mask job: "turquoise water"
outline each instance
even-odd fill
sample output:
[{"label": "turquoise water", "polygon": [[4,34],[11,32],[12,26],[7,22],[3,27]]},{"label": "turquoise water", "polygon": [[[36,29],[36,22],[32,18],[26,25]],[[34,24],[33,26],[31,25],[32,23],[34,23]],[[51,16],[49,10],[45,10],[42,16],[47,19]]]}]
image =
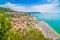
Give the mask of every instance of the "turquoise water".
[{"label": "turquoise water", "polygon": [[34,12],[30,12],[31,15],[36,16],[37,20],[43,20],[47,22],[51,28],[57,32],[59,35],[60,33],[60,13],[46,13]]},{"label": "turquoise water", "polygon": [[60,21],[59,20],[55,21],[57,20],[53,21],[47,21],[47,22],[50,26],[52,28],[60,35]]}]

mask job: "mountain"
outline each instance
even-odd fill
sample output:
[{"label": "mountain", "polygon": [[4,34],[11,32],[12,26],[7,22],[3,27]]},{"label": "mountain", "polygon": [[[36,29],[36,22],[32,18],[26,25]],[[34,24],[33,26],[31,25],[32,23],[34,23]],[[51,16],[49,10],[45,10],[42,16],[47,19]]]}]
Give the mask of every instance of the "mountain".
[{"label": "mountain", "polygon": [[0,6],[0,11],[7,12],[13,12],[13,10],[9,8],[1,7]]}]

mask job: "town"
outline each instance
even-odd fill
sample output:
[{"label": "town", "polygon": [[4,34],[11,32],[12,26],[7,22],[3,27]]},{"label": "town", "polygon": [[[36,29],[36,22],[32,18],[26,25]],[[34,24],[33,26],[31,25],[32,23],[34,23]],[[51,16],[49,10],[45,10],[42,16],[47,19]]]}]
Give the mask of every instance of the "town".
[{"label": "town", "polygon": [[[33,16],[33,17],[30,15],[22,15],[22,16],[20,15],[25,13],[22,12],[8,12],[6,13],[10,15],[13,14],[15,16],[11,18],[11,25],[14,27],[12,28],[17,30],[21,29],[28,28],[27,25],[28,25],[38,29],[38,30],[42,32],[42,33],[47,39],[48,37],[54,39],[56,38],[56,39],[60,38],[60,36],[57,35],[49,26],[45,21],[41,20],[38,21],[36,18],[36,17]],[[29,24],[27,24],[27,23],[28,23]]]}]

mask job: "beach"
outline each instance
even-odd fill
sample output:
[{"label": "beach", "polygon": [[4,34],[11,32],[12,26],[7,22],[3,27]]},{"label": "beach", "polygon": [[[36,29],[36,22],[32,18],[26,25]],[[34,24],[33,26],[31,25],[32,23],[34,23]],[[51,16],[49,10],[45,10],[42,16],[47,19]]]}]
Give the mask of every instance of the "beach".
[{"label": "beach", "polygon": [[40,26],[40,28],[43,30],[41,30],[45,37],[56,38],[60,38],[60,35],[59,35],[51,28],[50,27],[45,21],[41,21],[39,22]]},{"label": "beach", "polygon": [[45,22],[47,26],[56,36],[60,38],[60,35],[52,28]]},{"label": "beach", "polygon": [[[53,14],[51,13],[46,13],[34,12],[29,12],[31,15],[36,17],[38,21],[39,20],[42,20],[46,22],[49,26],[50,27],[58,34],[60,35],[60,17],[59,19],[60,15],[59,17],[60,14],[58,13]],[[52,16],[53,16],[53,17],[52,18]]]}]

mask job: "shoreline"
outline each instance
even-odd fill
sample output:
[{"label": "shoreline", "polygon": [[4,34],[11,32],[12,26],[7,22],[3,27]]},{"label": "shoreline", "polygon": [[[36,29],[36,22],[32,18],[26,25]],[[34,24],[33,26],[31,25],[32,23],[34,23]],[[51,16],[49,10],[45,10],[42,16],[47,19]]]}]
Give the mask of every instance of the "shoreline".
[{"label": "shoreline", "polygon": [[42,21],[45,22],[45,23],[50,31],[54,34],[55,34],[55,36],[60,38],[60,35],[51,27],[50,26],[47,22],[43,20],[38,20],[34,15],[35,18],[34,19],[38,21]]},{"label": "shoreline", "polygon": [[47,22],[44,21],[49,29],[58,37],[60,38],[60,36],[54,29],[49,26]]}]

